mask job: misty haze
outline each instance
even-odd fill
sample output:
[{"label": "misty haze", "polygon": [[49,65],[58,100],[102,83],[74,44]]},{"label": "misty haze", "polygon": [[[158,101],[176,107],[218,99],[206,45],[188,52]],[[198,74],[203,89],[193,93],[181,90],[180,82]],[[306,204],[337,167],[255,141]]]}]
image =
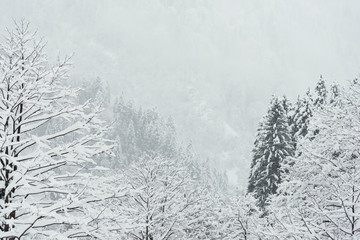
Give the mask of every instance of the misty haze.
[{"label": "misty haze", "polygon": [[0,240],[32,239],[177,240],[197,239],[220,240],[278,240],[297,239],[320,240],[360,240],[360,102],[360,27],[360,2],[327,0],[312,1],[256,0],[130,0],[72,0],[34,1],[2,0],[0,9]]}]

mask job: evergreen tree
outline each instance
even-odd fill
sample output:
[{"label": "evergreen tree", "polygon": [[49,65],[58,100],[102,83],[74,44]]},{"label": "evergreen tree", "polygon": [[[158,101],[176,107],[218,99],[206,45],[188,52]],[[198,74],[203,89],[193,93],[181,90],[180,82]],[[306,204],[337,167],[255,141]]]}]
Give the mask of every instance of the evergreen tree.
[{"label": "evergreen tree", "polygon": [[129,165],[128,162],[129,159],[124,155],[122,147],[121,140],[119,136],[117,136],[115,140],[115,146],[113,150],[113,153],[115,160],[113,160],[108,164],[113,168],[125,167]]},{"label": "evergreen tree", "polygon": [[128,138],[124,139],[123,145],[126,150],[126,154],[127,162],[129,163],[133,161],[138,155],[136,154],[138,153],[136,144],[136,140],[135,129],[133,121],[130,121],[128,127],[126,131],[126,135],[127,137]]},{"label": "evergreen tree", "polygon": [[255,143],[255,147],[253,151],[253,158],[251,167],[251,171],[248,189],[249,192],[253,192],[258,201],[259,206],[264,209],[268,197],[276,192],[278,186],[281,181],[280,170],[281,165],[287,156],[293,156],[293,148],[286,115],[283,106],[282,101],[275,97],[272,100],[267,114],[260,125]]},{"label": "evergreen tree", "polygon": [[260,175],[260,163],[264,161],[263,157],[264,157],[263,153],[264,147],[264,135],[265,137],[264,130],[264,124],[265,118],[263,118],[260,122],[257,130],[257,134],[254,143],[254,147],[252,151],[252,157],[253,155],[252,162],[250,168],[251,169],[250,173],[250,177],[248,185],[248,192],[254,192],[255,190],[256,182],[255,180],[260,178],[259,173]]},{"label": "evergreen tree", "polygon": [[330,100],[329,100],[331,104],[335,103],[336,102],[339,95],[339,84],[337,83],[333,83],[330,88]]},{"label": "evergreen tree", "polygon": [[292,105],[291,103],[285,95],[281,98],[281,100],[282,106],[284,110],[285,115],[288,116],[288,115],[292,109]]},{"label": "evergreen tree", "polygon": [[321,75],[319,80],[315,88],[315,95],[314,104],[315,108],[317,108],[323,105],[327,102],[327,98],[328,92],[326,87],[326,83],[322,76],[323,75]]},{"label": "evergreen tree", "polygon": [[[176,138],[176,129],[173,120],[170,118],[166,121],[158,112],[153,109],[148,109],[144,110],[141,108],[137,108],[130,101],[126,102],[121,97],[116,99],[113,109],[114,127],[114,131],[111,137],[114,140],[118,138],[121,145],[123,155],[126,156],[128,164],[133,163],[131,162],[144,154],[151,154],[156,153],[168,158],[173,158],[178,155],[178,152]],[[119,158],[119,156],[115,156],[115,160]]]},{"label": "evergreen tree", "polygon": [[290,128],[291,134],[293,137],[294,145],[296,148],[296,143],[298,139],[299,138],[304,137],[308,132],[308,128],[310,117],[312,116],[313,108],[312,98],[309,90],[308,90],[305,96],[301,98],[299,96],[294,108],[294,113],[292,117]]},{"label": "evergreen tree", "polygon": [[164,127],[165,127],[164,138],[163,143],[161,148],[162,148],[161,152],[166,156],[171,157],[175,157],[177,150],[176,145],[177,147],[176,138],[176,129],[174,121],[172,117],[168,117]]},{"label": "evergreen tree", "polygon": [[100,77],[96,77],[96,78],[88,80],[82,81],[79,83],[80,87],[80,89],[79,93],[77,97],[78,103],[81,104],[85,103],[87,101],[91,101],[94,105],[99,106],[101,106],[104,110],[108,110],[110,105],[110,101],[111,97],[110,92],[110,87],[109,87],[107,82],[102,80]]}]

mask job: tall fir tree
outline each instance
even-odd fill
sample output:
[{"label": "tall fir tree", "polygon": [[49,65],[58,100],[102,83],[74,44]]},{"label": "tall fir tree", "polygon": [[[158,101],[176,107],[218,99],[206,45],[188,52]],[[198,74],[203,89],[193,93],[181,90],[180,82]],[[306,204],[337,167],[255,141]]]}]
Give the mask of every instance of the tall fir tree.
[{"label": "tall fir tree", "polygon": [[259,127],[257,128],[257,132],[256,137],[254,142],[254,146],[252,152],[252,160],[250,168],[251,169],[250,174],[248,186],[248,192],[250,193],[255,191],[256,183],[256,179],[259,179],[261,171],[260,170],[260,164],[264,161],[264,154],[263,156],[264,150],[264,136],[265,136],[264,132],[264,128],[265,116],[259,123]]},{"label": "tall fir tree", "polygon": [[297,101],[295,105],[294,109],[290,126],[290,130],[291,134],[293,137],[294,147],[296,147],[296,143],[298,139],[305,136],[308,132],[308,127],[310,119],[313,113],[313,102],[310,90],[308,90],[305,96],[301,97],[298,97]]},{"label": "tall fir tree", "polygon": [[324,78],[320,74],[320,79],[319,79],[315,88],[315,95],[314,104],[315,108],[317,108],[323,105],[327,102],[328,92]]},{"label": "tall fir tree", "polygon": [[281,164],[285,161],[285,157],[292,156],[294,151],[291,136],[289,132],[288,120],[283,105],[283,101],[276,97],[273,97],[267,114],[260,124],[257,135],[253,152],[253,157],[251,166],[251,170],[248,188],[248,192],[253,193],[258,202],[259,207],[263,209],[265,208],[267,199],[271,195],[276,193],[278,186],[281,181]]},{"label": "tall fir tree", "polygon": [[290,112],[292,107],[291,105],[292,105],[291,103],[285,95],[280,99],[280,100],[282,104],[283,109],[286,116],[289,112]]},{"label": "tall fir tree", "polygon": [[291,124],[292,118],[292,114],[294,107],[293,105],[285,95],[280,99],[284,110],[285,115],[288,121],[289,127]]}]

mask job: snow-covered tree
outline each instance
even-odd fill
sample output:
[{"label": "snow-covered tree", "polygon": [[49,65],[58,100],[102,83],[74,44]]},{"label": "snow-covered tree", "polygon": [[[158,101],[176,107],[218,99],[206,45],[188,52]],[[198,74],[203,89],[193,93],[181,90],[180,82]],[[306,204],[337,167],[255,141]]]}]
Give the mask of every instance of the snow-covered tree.
[{"label": "snow-covered tree", "polygon": [[177,153],[177,144],[176,133],[176,129],[174,121],[172,117],[168,117],[163,127],[165,130],[164,136],[162,140],[161,149],[162,154],[165,156],[167,156],[173,158]]},{"label": "snow-covered tree", "polygon": [[323,77],[321,75],[316,85],[315,90],[314,104],[315,108],[316,108],[320,107],[326,103],[327,103],[328,91],[326,85],[326,83]]},{"label": "snow-covered tree", "polygon": [[213,166],[215,164],[209,158],[203,159],[197,154],[193,148],[191,141],[185,149],[179,148],[178,153],[179,151],[179,156],[177,156],[177,160],[184,162],[189,172],[191,179],[195,181],[199,185],[207,189],[210,195],[214,193],[219,194],[226,194],[229,188],[226,174]]},{"label": "snow-covered tree", "polygon": [[[133,103],[124,101],[122,97],[121,97],[116,100],[113,108],[114,128],[111,138],[116,139],[118,138],[122,147],[122,152],[126,159],[128,164],[138,159],[144,154],[149,154],[155,152],[169,158],[175,158],[180,155],[178,151],[175,124],[171,118],[165,120],[153,109],[148,109],[144,110],[141,108],[136,108]],[[115,161],[120,158],[120,156],[115,156]]]},{"label": "snow-covered tree", "polygon": [[76,85],[80,85],[80,91],[78,95],[78,100],[81,104],[89,100],[93,102],[96,105],[101,105],[104,109],[108,109],[109,107],[111,98],[110,93],[110,89],[107,82],[103,81],[99,76],[94,79],[84,81]]},{"label": "snow-covered tree", "polygon": [[257,201],[251,194],[243,195],[244,194],[237,196],[237,195],[232,198],[229,205],[230,207],[228,221],[230,224],[227,235],[224,239],[229,240],[233,239],[256,240],[261,239],[261,226],[265,219],[261,218],[262,212],[257,206]]},{"label": "snow-covered tree", "polygon": [[339,95],[339,91],[340,85],[337,83],[335,82],[331,85],[330,90],[330,95],[329,99],[330,98],[329,102],[332,104],[336,103],[337,99],[337,98]]},{"label": "snow-covered tree", "polygon": [[[315,88],[314,95],[310,92],[310,89],[308,89],[304,97],[298,97],[297,101],[292,112],[289,124],[290,124],[290,131],[293,138],[294,146],[296,149],[296,144],[299,139],[302,138],[308,134],[308,127],[310,119],[314,111],[316,111],[329,102],[331,103],[334,102],[337,97],[338,93],[338,84],[333,84],[331,88],[330,97],[326,87],[326,82],[321,75],[320,78]],[[316,129],[313,131],[316,133],[320,130]]]},{"label": "snow-covered tree", "polygon": [[289,167],[287,177],[280,186],[278,196],[274,197],[270,208],[275,219],[272,234],[280,239],[316,239],[351,240],[360,238],[360,173],[360,166],[359,162],[360,154],[360,122],[358,106],[360,105],[360,86],[356,83],[352,83],[345,89],[340,89],[336,105],[324,105],[322,109],[316,112],[310,123],[309,129],[312,133],[314,129],[319,129],[318,134],[310,134],[300,141],[298,147],[302,154],[293,160],[293,165]]},{"label": "snow-covered tree", "polygon": [[254,146],[252,150],[252,160],[250,168],[251,169],[249,182],[248,185],[248,192],[250,193],[255,191],[256,183],[255,179],[259,179],[261,171],[260,172],[260,165],[262,162],[264,157],[263,152],[264,154],[263,149],[265,148],[264,143],[265,143],[264,138],[265,137],[264,124],[265,118],[263,118],[259,123],[259,128],[258,126],[256,137],[254,142]]},{"label": "snow-covered tree", "polygon": [[[290,122],[291,121],[290,116],[290,112],[291,112],[293,108],[292,104],[285,95],[279,100],[282,102],[283,109],[285,114],[288,119]],[[289,125],[290,125],[290,123],[289,121]]]},{"label": "snow-covered tree", "polygon": [[258,200],[260,208],[264,208],[267,198],[276,192],[278,186],[281,181],[281,177],[280,166],[287,157],[293,155],[293,148],[291,138],[289,131],[288,120],[285,114],[282,102],[276,97],[274,97],[271,102],[267,114],[260,125],[255,143],[255,147],[253,151],[253,157],[251,166],[251,170],[249,182],[248,192],[253,193]]},{"label": "snow-covered tree", "polygon": [[313,106],[312,99],[310,93],[309,89],[305,96],[301,98],[299,96],[296,103],[294,107],[293,113],[291,118],[290,131],[293,138],[294,144],[296,148],[296,143],[298,139],[304,137],[308,132],[308,127],[310,119],[313,113]]},{"label": "snow-covered tree", "polygon": [[193,183],[189,176],[187,169],[175,161],[159,156],[153,156],[147,155],[134,162],[129,169],[125,171],[125,180],[130,189],[128,197],[121,203],[124,207],[122,214],[127,220],[127,234],[129,239],[141,239],[145,240],[158,239],[186,239],[186,233],[192,230],[192,226],[201,215],[201,208],[197,208],[199,200],[196,194]]},{"label": "snow-covered tree", "polygon": [[[59,60],[55,66],[51,67],[47,60],[43,50],[45,45],[42,40],[38,40],[34,33],[30,32],[28,22],[15,23],[15,30],[9,30],[6,40],[0,47],[0,169],[2,196],[0,204],[0,238],[9,240],[27,238],[64,239],[88,236],[106,235],[96,223],[100,216],[93,204],[108,195],[107,189],[101,188],[94,191],[87,191],[89,182],[95,177],[79,170],[89,168],[93,162],[92,157],[98,154],[109,150],[111,144],[107,143],[103,137],[106,130],[102,121],[98,119],[99,108],[88,103],[78,106],[73,104],[77,92],[63,84],[68,76],[69,59]],[[63,123],[47,132],[42,129],[53,122]],[[101,191],[101,197],[96,195]]]}]

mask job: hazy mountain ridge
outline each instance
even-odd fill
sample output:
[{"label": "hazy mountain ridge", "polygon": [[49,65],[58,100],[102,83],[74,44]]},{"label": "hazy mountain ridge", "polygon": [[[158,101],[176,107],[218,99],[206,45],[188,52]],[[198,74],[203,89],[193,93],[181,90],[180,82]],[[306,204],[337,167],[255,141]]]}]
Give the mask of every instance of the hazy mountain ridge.
[{"label": "hazy mountain ridge", "polygon": [[[329,81],[352,79],[359,72],[360,51],[356,40],[360,35],[360,30],[355,26],[360,19],[356,11],[359,2],[318,1],[314,2],[294,1],[290,3],[285,1],[173,1],[157,0],[152,2],[137,0],[130,3],[126,1],[55,1],[51,2],[37,1],[6,1],[0,12],[0,18],[3,27],[10,26],[12,19],[26,17],[49,42],[47,49],[50,56],[75,52],[73,74],[75,80],[99,76],[110,84],[113,97],[124,93],[140,105],[157,108],[160,113],[173,116],[181,137],[186,141],[192,139],[195,147],[200,153],[215,159],[220,167],[227,169],[239,168],[240,182],[244,184],[248,174],[250,150],[257,123],[266,109],[266,104],[273,93],[280,95],[285,94],[294,99],[316,80],[322,72]],[[233,129],[239,136],[229,136],[226,129]],[[233,176],[231,182],[237,181]]]}]

